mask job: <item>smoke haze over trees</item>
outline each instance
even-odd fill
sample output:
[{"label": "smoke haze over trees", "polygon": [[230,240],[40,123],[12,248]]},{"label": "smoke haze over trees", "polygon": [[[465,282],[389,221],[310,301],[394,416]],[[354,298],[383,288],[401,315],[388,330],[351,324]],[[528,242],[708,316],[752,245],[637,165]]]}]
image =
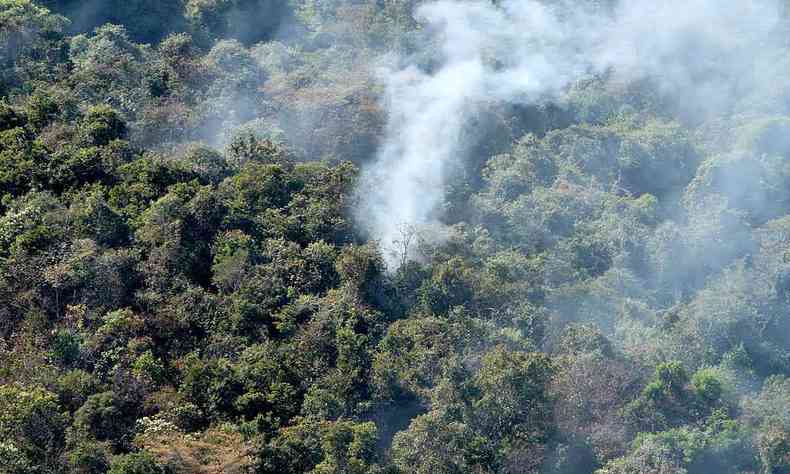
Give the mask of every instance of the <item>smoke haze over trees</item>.
[{"label": "smoke haze over trees", "polygon": [[786,1],[510,0],[278,0],[0,1],[0,473],[596,473],[790,473],[790,28]]}]

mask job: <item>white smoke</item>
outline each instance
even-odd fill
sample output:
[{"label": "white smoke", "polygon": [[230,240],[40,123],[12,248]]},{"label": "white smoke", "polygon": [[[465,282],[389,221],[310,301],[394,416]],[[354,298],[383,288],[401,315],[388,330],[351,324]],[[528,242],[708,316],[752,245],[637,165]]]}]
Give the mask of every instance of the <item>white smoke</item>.
[{"label": "white smoke", "polygon": [[[667,0],[633,0],[602,7],[591,2],[516,0],[493,4],[489,2],[444,0],[420,6],[415,15],[432,37],[426,48],[439,44],[439,67],[427,72],[406,61],[392,61],[401,65],[381,68],[380,76],[386,87],[385,101],[389,114],[386,137],[374,163],[364,170],[360,190],[362,204],[356,218],[386,250],[402,237],[403,225],[420,227],[438,222],[449,165],[459,159],[465,121],[481,103],[493,101],[528,103],[557,99],[572,83],[594,74],[613,73],[626,80],[648,78],[659,84],[663,92],[674,94],[695,109],[723,111],[739,96],[770,87],[770,78],[760,72],[770,66],[770,53],[778,43],[779,6],[773,1]],[[398,265],[401,259],[387,254],[390,269]]]}]

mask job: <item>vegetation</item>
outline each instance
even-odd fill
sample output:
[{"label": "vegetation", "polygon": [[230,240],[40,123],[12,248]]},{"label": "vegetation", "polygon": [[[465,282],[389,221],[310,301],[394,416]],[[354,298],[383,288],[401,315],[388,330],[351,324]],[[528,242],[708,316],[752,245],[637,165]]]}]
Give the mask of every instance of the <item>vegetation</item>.
[{"label": "vegetation", "polygon": [[790,473],[790,126],[790,100],[761,109],[753,104],[718,115],[690,119],[656,86],[640,80],[626,85],[605,73],[573,85],[557,105],[486,105],[473,120],[493,124],[454,176],[442,208],[448,236],[442,240],[405,226],[400,268],[386,268],[386,245],[369,239],[353,221],[360,171],[374,156],[387,122],[372,61],[391,51],[416,55],[421,28],[411,15],[417,1],[252,0],[0,1],[0,473],[461,473],[747,473]]}]

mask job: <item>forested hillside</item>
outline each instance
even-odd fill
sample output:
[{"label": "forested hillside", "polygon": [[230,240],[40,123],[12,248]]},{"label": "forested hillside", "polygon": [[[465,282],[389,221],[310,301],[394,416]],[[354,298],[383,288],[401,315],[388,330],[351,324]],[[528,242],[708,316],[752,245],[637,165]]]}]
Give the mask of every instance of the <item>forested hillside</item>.
[{"label": "forested hillside", "polygon": [[0,473],[176,474],[181,473],[549,473],[553,474],[790,473],[790,13],[784,0],[539,0],[88,0],[0,0]]}]

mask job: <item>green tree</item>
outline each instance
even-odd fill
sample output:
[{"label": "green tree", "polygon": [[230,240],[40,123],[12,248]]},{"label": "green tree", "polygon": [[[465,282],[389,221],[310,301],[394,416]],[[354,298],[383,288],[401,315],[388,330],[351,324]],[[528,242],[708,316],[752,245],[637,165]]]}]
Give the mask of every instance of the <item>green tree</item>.
[{"label": "green tree", "polygon": [[63,62],[65,50],[62,33],[69,22],[63,16],[56,15],[28,0],[5,0],[0,3],[0,63],[2,67],[0,74],[0,95],[7,96],[11,88],[23,86],[30,89],[34,80],[52,80],[56,78],[60,69],[59,64]]},{"label": "green tree", "polygon": [[27,388],[11,385],[1,385],[0,390],[0,438],[7,440],[3,444],[2,455],[10,461],[9,465],[23,466],[28,465],[37,472],[46,472],[57,467],[58,459],[64,448],[65,432],[68,422],[68,416],[62,412],[56,395],[42,388]]}]

